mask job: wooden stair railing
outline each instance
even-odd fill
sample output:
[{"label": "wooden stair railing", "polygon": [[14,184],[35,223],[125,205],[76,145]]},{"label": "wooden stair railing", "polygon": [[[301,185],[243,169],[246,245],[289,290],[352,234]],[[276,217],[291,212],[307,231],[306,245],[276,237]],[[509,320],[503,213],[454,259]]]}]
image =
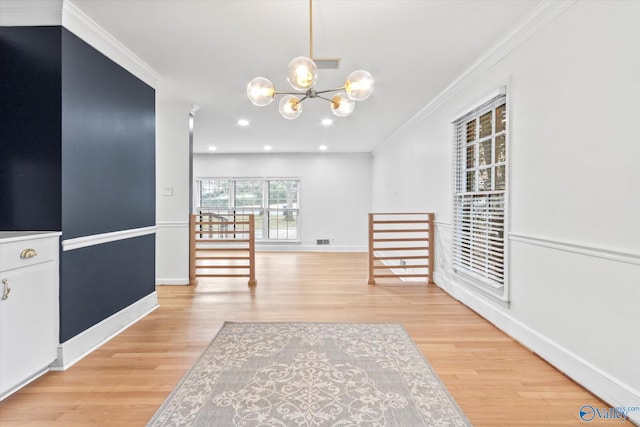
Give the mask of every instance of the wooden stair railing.
[{"label": "wooden stair railing", "polygon": [[376,284],[376,278],[424,278],[429,285],[433,282],[434,238],[434,213],[369,213],[369,275],[368,282],[371,286]]},{"label": "wooden stair railing", "polygon": [[191,214],[190,221],[190,284],[195,284],[198,278],[233,277],[249,277],[248,285],[253,287],[257,284],[255,273],[255,226],[253,214],[235,214],[223,216],[211,213]]}]

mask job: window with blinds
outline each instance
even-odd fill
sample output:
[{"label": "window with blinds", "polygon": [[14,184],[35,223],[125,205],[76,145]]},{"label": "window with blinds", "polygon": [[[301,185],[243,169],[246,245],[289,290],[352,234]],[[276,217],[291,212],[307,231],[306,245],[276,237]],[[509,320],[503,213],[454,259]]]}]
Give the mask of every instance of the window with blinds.
[{"label": "window with blinds", "polygon": [[505,281],[505,240],[507,151],[506,98],[503,94],[497,96],[454,122],[455,136],[455,166],[453,238],[452,246],[453,250],[452,263],[454,272],[465,281],[502,300],[506,300]]}]

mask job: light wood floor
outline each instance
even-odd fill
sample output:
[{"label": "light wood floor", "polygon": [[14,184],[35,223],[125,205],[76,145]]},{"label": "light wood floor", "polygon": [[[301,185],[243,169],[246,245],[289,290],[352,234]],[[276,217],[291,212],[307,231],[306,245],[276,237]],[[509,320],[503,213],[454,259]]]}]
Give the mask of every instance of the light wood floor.
[{"label": "light wood floor", "polygon": [[[224,321],[296,321],[399,322],[403,324],[474,426],[555,426],[586,425],[578,416],[580,406],[609,407],[434,285],[408,284],[367,285],[366,253],[257,253],[257,288],[248,289],[245,279],[218,279],[193,286],[161,286],[157,288],[160,307],[66,371],[48,373],[0,404],[0,425],[75,426],[144,426],[174,387],[210,342]],[[617,420],[606,424],[628,425]]]}]

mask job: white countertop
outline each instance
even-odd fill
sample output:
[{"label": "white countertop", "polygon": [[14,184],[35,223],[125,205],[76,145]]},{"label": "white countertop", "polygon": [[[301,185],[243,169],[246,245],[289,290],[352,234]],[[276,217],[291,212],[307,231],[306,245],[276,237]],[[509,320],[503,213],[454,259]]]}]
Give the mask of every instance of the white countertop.
[{"label": "white countertop", "polygon": [[0,231],[0,242],[10,242],[30,239],[37,238],[41,238],[56,237],[61,235],[61,232],[55,231]]}]

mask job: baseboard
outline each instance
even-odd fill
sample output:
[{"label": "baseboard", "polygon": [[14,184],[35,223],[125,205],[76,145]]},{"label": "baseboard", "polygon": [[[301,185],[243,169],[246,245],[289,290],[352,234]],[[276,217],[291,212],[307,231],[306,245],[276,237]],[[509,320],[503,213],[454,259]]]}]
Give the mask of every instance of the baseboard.
[{"label": "baseboard", "polygon": [[49,366],[49,370],[54,371],[63,371],[67,369],[130,326],[157,308],[158,308],[158,301],[156,291],[152,293],[74,337],[59,345],[57,359]]},{"label": "baseboard", "polygon": [[[541,357],[557,369],[601,399],[613,408],[633,406],[640,402],[640,392],[625,384],[553,341],[509,315],[498,307],[474,294],[463,286],[459,286],[440,272],[434,272],[434,282],[454,298],[473,310],[511,337]],[[635,411],[627,413],[628,419],[636,424],[640,424],[640,412]],[[576,413],[581,409],[576,407]]]},{"label": "baseboard", "polygon": [[0,394],[0,402],[18,391],[48,372],[49,370],[46,366],[41,369],[26,379],[25,379],[11,388],[5,391],[4,393]]},{"label": "baseboard", "polygon": [[171,285],[189,285],[189,279],[187,278],[156,278],[156,286]]}]

